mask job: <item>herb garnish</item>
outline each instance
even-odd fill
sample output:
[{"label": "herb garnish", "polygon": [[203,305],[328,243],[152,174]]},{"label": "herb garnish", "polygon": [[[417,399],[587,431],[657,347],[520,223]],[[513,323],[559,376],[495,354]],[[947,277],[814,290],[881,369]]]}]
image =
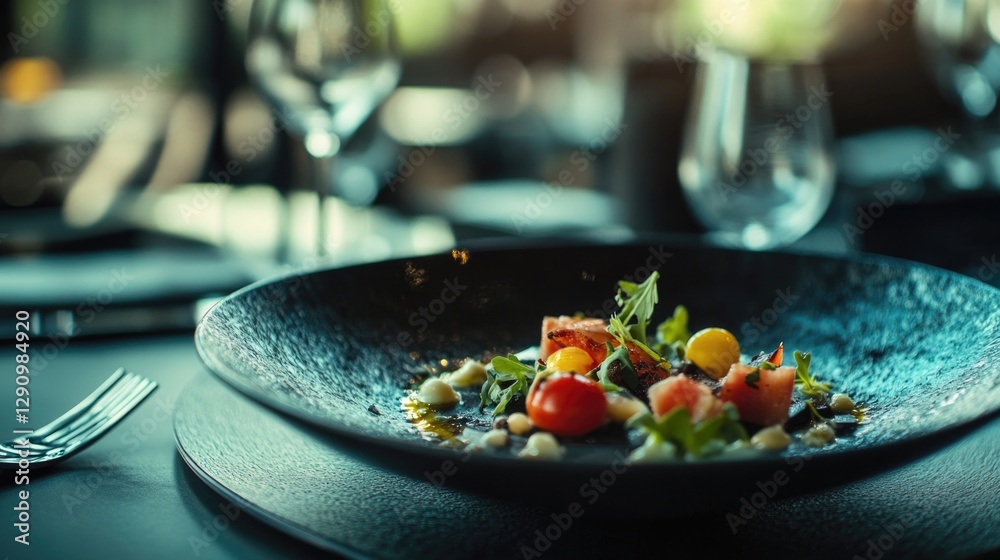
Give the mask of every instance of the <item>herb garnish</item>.
[{"label": "herb garnish", "polygon": [[751,388],[759,390],[759,388],[757,384],[760,380],[760,368],[756,368],[750,373],[745,377],[744,382]]},{"label": "herb garnish", "polygon": [[812,400],[806,401],[806,405],[817,422],[831,424],[831,421],[822,416],[819,412]]},{"label": "herb garnish", "polygon": [[685,452],[698,456],[707,451],[705,447],[712,441],[719,441],[726,444],[740,440],[745,442],[749,439],[745,430],[740,422],[736,408],[730,402],[723,405],[722,413],[698,423],[692,423],[690,413],[686,407],[677,407],[658,421],[649,413],[638,414],[626,423],[626,428],[639,428],[647,432],[647,436],[655,441],[671,443],[678,448],[680,457]]},{"label": "herb garnish", "polygon": [[619,371],[625,384],[629,389],[634,390],[638,387],[638,377],[625,346],[620,346],[615,350],[610,343],[606,343],[608,355],[596,370],[596,379],[605,391],[616,391],[620,389],[617,385],[612,382],[609,377],[612,366]]},{"label": "herb garnish", "polygon": [[615,300],[621,307],[620,311],[610,318],[607,330],[624,346],[629,341],[644,351],[656,361],[663,362],[663,358],[648,346],[646,333],[658,298],[656,283],[659,278],[659,273],[655,271],[641,284],[625,281],[619,281],[619,289],[615,296]]},{"label": "herb garnish", "polygon": [[795,383],[803,394],[809,397],[815,398],[825,396],[831,389],[829,384],[818,381],[814,376],[809,373],[809,369],[811,361],[811,354],[799,352],[797,349],[793,354],[796,364],[795,375],[796,373]]},{"label": "herb garnish", "polygon": [[518,396],[526,397],[532,381],[536,374],[535,369],[523,363],[513,354],[509,354],[507,357],[499,356],[494,357],[491,362],[492,370],[487,369],[487,379],[481,389],[481,400],[480,411],[488,406],[497,404],[492,413],[495,416],[505,411],[506,407],[512,399]]},{"label": "herb garnish", "polygon": [[657,343],[654,347],[657,351],[663,354],[672,349],[678,360],[682,360],[686,351],[686,343],[692,337],[688,327],[689,313],[685,306],[679,304],[674,311],[673,316],[663,321],[656,329],[657,339]]}]

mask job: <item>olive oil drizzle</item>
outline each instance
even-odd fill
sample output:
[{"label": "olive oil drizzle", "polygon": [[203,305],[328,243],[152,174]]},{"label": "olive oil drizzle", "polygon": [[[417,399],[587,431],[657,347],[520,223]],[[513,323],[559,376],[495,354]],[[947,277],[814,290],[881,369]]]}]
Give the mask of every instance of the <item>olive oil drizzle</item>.
[{"label": "olive oil drizzle", "polygon": [[433,407],[414,398],[410,395],[402,399],[402,407],[406,412],[407,418],[417,429],[421,436],[430,441],[450,442],[463,432],[464,426],[461,422],[451,418],[439,418]]}]

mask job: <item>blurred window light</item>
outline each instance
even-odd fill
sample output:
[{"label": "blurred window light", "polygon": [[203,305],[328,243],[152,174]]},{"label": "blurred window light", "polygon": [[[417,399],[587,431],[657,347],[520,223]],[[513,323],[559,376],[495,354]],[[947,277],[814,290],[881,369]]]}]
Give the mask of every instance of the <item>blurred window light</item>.
[{"label": "blurred window light", "polygon": [[709,45],[716,45],[757,58],[796,60],[813,59],[853,34],[858,23],[872,19],[870,30],[878,30],[871,16],[884,9],[884,0],[677,0],[674,14],[661,22],[668,27],[659,31],[658,42],[670,52],[692,55]]},{"label": "blurred window light", "polygon": [[988,116],[996,106],[997,100],[996,93],[989,81],[978,69],[968,65],[961,65],[955,72],[955,84],[963,106],[971,115],[980,118]]},{"label": "blurred window light", "polygon": [[453,88],[401,87],[386,100],[380,115],[381,124],[389,136],[402,145],[413,146],[457,145],[466,142],[481,131],[487,119],[477,110],[480,102],[473,91]]},{"label": "blurred window light", "polygon": [[532,77],[520,60],[510,55],[499,55],[490,57],[482,61],[473,73],[475,77],[472,87],[477,99],[482,100],[482,106],[488,114],[495,118],[511,118],[520,113],[531,99],[533,91]]},{"label": "blurred window light", "polygon": [[371,204],[377,197],[380,185],[378,180],[374,173],[366,166],[354,163],[345,164],[336,186],[337,193],[350,203],[361,205]]},{"label": "blurred window light", "polygon": [[401,53],[411,56],[427,55],[441,50],[458,41],[462,34],[473,27],[468,20],[468,8],[484,2],[480,0],[407,0],[397,4],[399,8],[393,11],[397,44]]}]

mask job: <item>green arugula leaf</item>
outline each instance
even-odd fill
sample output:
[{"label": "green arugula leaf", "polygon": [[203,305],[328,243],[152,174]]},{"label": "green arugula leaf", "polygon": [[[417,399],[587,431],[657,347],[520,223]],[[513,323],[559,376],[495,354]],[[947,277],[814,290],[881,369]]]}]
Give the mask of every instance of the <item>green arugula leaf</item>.
[{"label": "green arugula leaf", "polygon": [[664,358],[645,343],[633,337],[631,329],[638,326],[627,327],[618,316],[613,315],[609,320],[608,332],[614,336],[623,347],[626,343],[630,342],[645,352],[657,362],[663,362]]},{"label": "green arugula leaf", "polygon": [[507,405],[517,396],[526,397],[536,373],[535,369],[523,363],[514,354],[510,354],[506,357],[500,356],[495,356],[491,362],[492,370],[487,369],[487,379],[481,389],[480,394],[481,400],[480,411],[489,406],[496,405],[492,413],[495,416],[505,411]]},{"label": "green arugula leaf", "polygon": [[[652,316],[655,306],[658,301],[658,292],[656,286],[659,276],[658,271],[653,271],[649,277],[641,284],[624,281],[619,281],[619,289],[615,297],[616,302],[621,306],[619,316],[623,317],[623,322],[627,324],[636,319],[638,324],[648,324]],[[627,300],[622,294],[628,295]],[[645,330],[642,337],[645,338]]]},{"label": "green arugula leaf", "polygon": [[679,304],[675,309],[672,317],[668,318],[657,327],[657,335],[659,342],[670,345],[680,342],[683,344],[690,340],[691,334],[688,328],[689,313],[685,306]]},{"label": "green arugula leaf", "polygon": [[675,308],[673,316],[660,323],[656,330],[656,343],[651,347],[661,355],[673,355],[678,360],[683,360],[686,353],[686,344],[691,336],[688,326],[689,315],[687,310],[682,304]]},{"label": "green arugula leaf", "polygon": [[795,372],[796,376],[795,383],[804,395],[814,398],[824,396],[830,392],[831,388],[829,384],[818,381],[809,371],[811,363],[811,354],[799,352],[797,349],[793,354],[796,364]]},{"label": "green arugula leaf", "polygon": [[619,289],[614,297],[620,308],[617,317],[625,328],[621,328],[621,335],[626,337],[626,333],[632,339],[643,344],[647,344],[646,334],[655,306],[658,301],[658,293],[656,285],[660,274],[654,270],[649,277],[642,284],[637,284],[623,280],[619,282]]},{"label": "green arugula leaf", "polygon": [[508,357],[498,356],[494,357],[491,361],[491,365],[497,373],[516,376],[519,374],[532,375],[535,373],[535,369],[523,363],[514,354],[508,354]]},{"label": "green arugula leaf", "polygon": [[777,369],[777,366],[769,362],[765,361],[759,365],[759,369],[768,370],[773,370]]},{"label": "green arugula leaf", "polygon": [[635,370],[625,346],[620,346],[615,350],[610,343],[606,343],[608,355],[596,370],[596,379],[606,391],[616,391],[620,388],[609,379],[611,367],[615,367],[621,372],[623,382],[629,389],[634,390],[638,387],[638,375]]},{"label": "green arugula leaf", "polygon": [[746,376],[744,382],[751,388],[759,390],[759,388],[757,384],[760,380],[760,368],[757,368]]},{"label": "green arugula leaf", "polygon": [[692,441],[695,455],[699,455],[710,442],[717,440],[726,444],[738,441],[748,441],[749,437],[739,420],[739,416],[735,406],[730,403],[725,403],[721,414],[717,415],[702,422],[693,430]]},{"label": "green arugula leaf", "polygon": [[642,429],[651,435],[655,435],[663,439],[660,425],[651,413],[647,412],[634,415],[626,421],[625,426],[626,429]]},{"label": "green arugula leaf", "polygon": [[626,422],[626,428],[637,428],[647,432],[648,436],[675,445],[679,450],[699,457],[713,441],[724,445],[737,441],[749,441],[748,435],[740,422],[736,408],[730,403],[725,403],[721,414],[697,423],[692,423],[689,411],[684,407],[677,407],[658,421],[649,413],[637,415]]}]

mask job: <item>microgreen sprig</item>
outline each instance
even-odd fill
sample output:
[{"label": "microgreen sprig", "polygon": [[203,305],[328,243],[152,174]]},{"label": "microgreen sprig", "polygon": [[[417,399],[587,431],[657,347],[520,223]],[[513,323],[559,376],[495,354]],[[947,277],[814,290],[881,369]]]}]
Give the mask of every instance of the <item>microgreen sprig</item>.
[{"label": "microgreen sprig", "polygon": [[532,381],[536,375],[535,369],[523,363],[514,354],[510,354],[506,357],[500,356],[494,357],[491,362],[491,369],[487,369],[487,381],[483,384],[480,394],[481,400],[480,411],[491,405],[497,404],[492,413],[495,416],[504,412],[508,404],[517,396],[526,397]]},{"label": "microgreen sprig", "polygon": [[619,289],[615,296],[615,300],[621,308],[619,312],[612,316],[609,320],[608,332],[614,336],[622,345],[630,342],[641,349],[659,363],[665,360],[649,346],[646,335],[655,306],[658,301],[658,295],[656,284],[660,274],[655,270],[645,281],[640,284],[623,280],[619,282]]},{"label": "microgreen sprig", "polygon": [[829,384],[818,381],[809,371],[811,360],[811,354],[796,350],[793,354],[796,363],[795,376],[796,374],[795,383],[803,394],[809,397],[815,398],[824,396],[830,392],[831,388]]}]

